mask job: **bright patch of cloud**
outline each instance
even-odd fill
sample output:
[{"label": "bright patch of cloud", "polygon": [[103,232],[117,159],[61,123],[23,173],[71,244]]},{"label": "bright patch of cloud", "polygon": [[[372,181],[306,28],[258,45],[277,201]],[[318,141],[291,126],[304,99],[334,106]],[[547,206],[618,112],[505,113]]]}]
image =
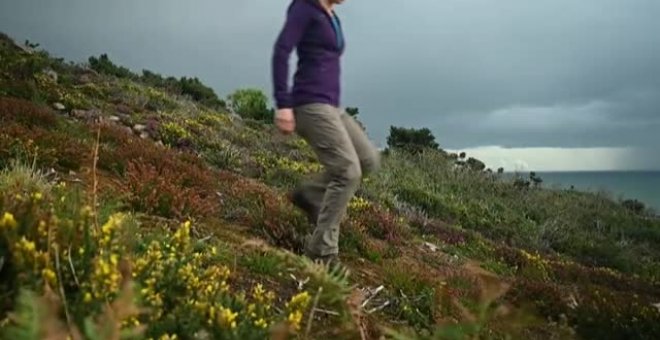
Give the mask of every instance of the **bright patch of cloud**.
[{"label": "bright patch of cloud", "polygon": [[486,146],[460,150],[455,150],[451,152],[466,152],[467,156],[476,158],[484,162],[489,168],[496,169],[502,167],[507,171],[597,171],[620,170],[639,170],[639,165],[633,161],[641,151],[633,148],[556,148],[548,147],[526,148],[506,148],[498,146]]}]

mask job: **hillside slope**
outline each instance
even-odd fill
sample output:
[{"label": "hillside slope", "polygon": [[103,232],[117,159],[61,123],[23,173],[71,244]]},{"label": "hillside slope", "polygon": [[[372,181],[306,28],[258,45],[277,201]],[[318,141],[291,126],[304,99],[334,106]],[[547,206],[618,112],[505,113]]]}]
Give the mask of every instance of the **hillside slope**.
[{"label": "hillside slope", "polygon": [[10,339],[73,338],[235,339],[284,338],[461,338],[465,337],[541,339],[592,338],[654,339],[660,335],[660,221],[642,212],[634,212],[606,197],[571,191],[555,191],[503,181],[495,174],[473,170],[440,150],[427,150],[417,154],[393,149],[384,154],[382,171],[366,179],[350,206],[341,237],[342,261],[347,268],[322,268],[300,257],[301,236],[311,228],[303,215],[285,200],[286,191],[305,177],[322,170],[308,146],[300,138],[280,136],[271,125],[229,114],[223,101],[197,81],[165,79],[152,73],[137,75],[102,58],[92,67],[70,64],[0,37],[0,264],[0,332]]}]

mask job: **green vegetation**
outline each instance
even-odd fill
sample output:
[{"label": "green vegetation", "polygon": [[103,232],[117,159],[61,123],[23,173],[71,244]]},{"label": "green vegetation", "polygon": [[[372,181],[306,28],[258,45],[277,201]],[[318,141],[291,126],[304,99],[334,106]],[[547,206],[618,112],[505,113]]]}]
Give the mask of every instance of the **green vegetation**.
[{"label": "green vegetation", "polygon": [[[229,96],[230,107],[244,119],[231,114],[197,80],[166,78],[145,70],[140,77],[102,56],[90,63],[95,70],[57,60],[42,51],[27,52],[0,35],[0,241],[0,334],[7,339],[63,338],[82,339],[233,339],[290,338],[487,339],[654,338],[660,329],[660,257],[660,220],[634,201],[617,202],[601,194],[545,189],[538,177],[506,179],[467,154],[454,155],[441,150],[430,131],[392,127],[382,171],[368,177],[349,206],[340,241],[344,267],[324,268],[301,257],[302,236],[311,229],[306,217],[285,199],[286,191],[306,177],[322,171],[309,146],[297,136],[282,137],[265,117],[264,95],[254,90],[240,90]],[[346,111],[357,117],[359,111],[353,108]]]},{"label": "green vegetation", "polygon": [[392,126],[390,129],[390,133],[387,139],[387,144],[389,149],[402,149],[408,152],[415,153],[421,152],[425,149],[431,149],[438,150],[439,146],[431,132],[428,128],[421,128],[421,129],[397,127]]},{"label": "green vegetation", "polygon": [[190,78],[186,77],[182,77],[178,80],[173,77],[164,78],[158,74],[147,70],[143,70],[143,74],[139,76],[123,66],[119,66],[113,63],[105,53],[97,57],[89,57],[89,64],[92,69],[99,73],[125,79],[142,82],[151,86],[165,90],[172,94],[188,96],[197,102],[213,108],[224,108],[225,102],[218,98],[213,89],[205,85],[196,77]]},{"label": "green vegetation", "polygon": [[229,106],[234,112],[242,117],[265,122],[272,122],[273,118],[273,110],[269,109],[267,105],[268,99],[264,93],[257,89],[240,89],[228,96]]}]

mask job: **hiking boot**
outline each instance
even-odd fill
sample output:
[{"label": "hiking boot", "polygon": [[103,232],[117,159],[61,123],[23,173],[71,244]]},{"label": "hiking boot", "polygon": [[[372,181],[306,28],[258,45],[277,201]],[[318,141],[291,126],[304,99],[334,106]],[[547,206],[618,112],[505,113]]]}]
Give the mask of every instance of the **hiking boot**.
[{"label": "hiking boot", "polygon": [[329,255],[321,256],[309,256],[307,257],[311,258],[314,263],[329,267],[330,268],[340,266],[341,264],[338,254],[327,254]]},{"label": "hiking boot", "polygon": [[291,203],[306,213],[308,220],[310,224],[315,225],[318,219],[319,212],[319,208],[306,198],[303,191],[298,189],[288,194],[288,198]]},{"label": "hiking boot", "polygon": [[309,243],[311,239],[311,235],[307,234],[303,239],[304,256],[305,256],[317,264],[324,265],[330,267],[334,267],[341,264],[338,254],[330,254],[322,256],[312,254],[307,248]]}]

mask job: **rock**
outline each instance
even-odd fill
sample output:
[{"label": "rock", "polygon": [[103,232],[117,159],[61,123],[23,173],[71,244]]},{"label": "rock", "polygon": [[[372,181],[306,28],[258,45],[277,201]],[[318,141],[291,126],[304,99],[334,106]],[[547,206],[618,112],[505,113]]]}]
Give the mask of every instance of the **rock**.
[{"label": "rock", "polygon": [[122,104],[117,104],[115,107],[118,113],[125,114],[129,114],[133,111],[132,110],[128,105]]},{"label": "rock", "polygon": [[160,147],[164,147],[164,145],[162,141],[160,140],[158,140],[155,144]]},{"label": "rock", "polygon": [[146,130],[147,126],[142,124],[136,124],[133,126],[133,130],[136,132],[142,132]]},{"label": "rock", "polygon": [[63,111],[67,108],[61,103],[57,102],[53,104],[53,108],[56,110],[61,111]]},{"label": "rock", "polygon": [[58,81],[58,73],[51,69],[46,69],[48,70],[44,70],[44,74],[50,78],[53,82],[57,83]]},{"label": "rock", "polygon": [[133,134],[133,130],[130,127],[126,126],[125,125],[124,129],[127,134]]},{"label": "rock", "polygon": [[438,247],[435,245],[429,242],[424,242],[424,245],[428,248],[429,248],[430,251],[434,252],[438,250]]},{"label": "rock", "polygon": [[129,115],[121,114],[116,115],[119,117],[121,123],[126,126],[130,128],[133,124],[132,125],[132,120],[130,116]]},{"label": "rock", "polygon": [[85,111],[83,110],[73,109],[70,113],[71,116],[77,118],[82,119],[85,115]]},{"label": "rock", "polygon": [[112,115],[108,117],[108,120],[112,122],[120,122],[121,119],[117,116]]},{"label": "rock", "polygon": [[93,120],[101,116],[101,114],[100,110],[96,109],[84,110],[79,110],[75,109],[71,111],[71,116],[78,119],[91,120]]},{"label": "rock", "polygon": [[143,131],[143,132],[140,133],[140,138],[145,139],[147,139],[151,136],[148,133]]}]

